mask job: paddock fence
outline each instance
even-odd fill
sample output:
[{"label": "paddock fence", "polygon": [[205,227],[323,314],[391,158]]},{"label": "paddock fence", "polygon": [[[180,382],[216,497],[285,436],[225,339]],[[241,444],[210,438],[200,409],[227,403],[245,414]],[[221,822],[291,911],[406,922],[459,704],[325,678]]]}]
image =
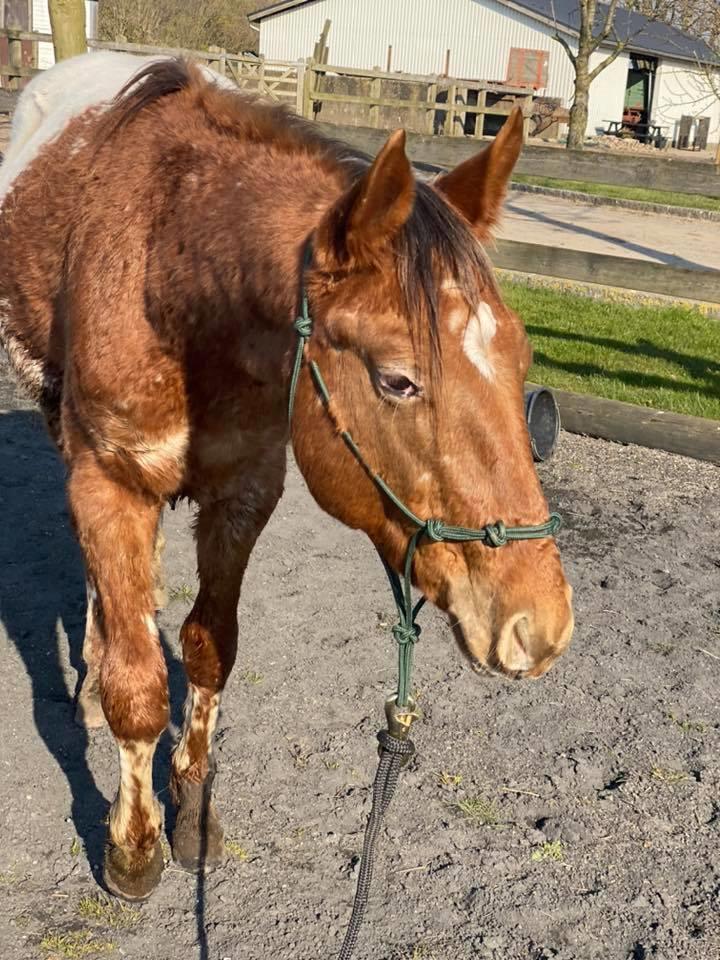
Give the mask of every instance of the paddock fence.
[{"label": "paddock fence", "polygon": [[[205,64],[243,89],[291,106],[297,113],[309,119],[380,129],[402,126],[408,130],[438,136],[478,139],[495,134],[515,106],[521,106],[525,117],[525,136],[530,135],[534,88],[434,75],[417,75],[332,65],[313,59],[294,61],[274,61],[250,55],[235,54],[218,47],[202,51],[90,40],[89,49],[122,51],[140,55],[186,56]],[[0,76],[11,89],[17,89],[38,72],[38,45],[52,42],[52,35],[7,29],[0,31],[0,44],[7,44],[6,63],[0,63]]]},{"label": "paddock fence", "polygon": [[[511,99],[498,103],[498,91],[483,85],[437,78],[338,67],[309,61],[289,63],[230,53],[218,48],[202,51],[90,41],[92,49],[119,50],[139,55],[185,55],[193,58],[236,83],[240,88],[288,105],[307,118],[319,118],[326,104],[342,112],[361,110],[359,116],[370,117],[374,126],[317,122],[322,130],[373,156],[386,140],[388,126],[403,126],[403,110],[426,132],[408,134],[409,157],[421,169],[440,170],[453,167],[477,152],[481,126],[477,122],[470,135],[465,132],[468,119],[495,120],[506,116],[516,98],[526,99],[531,95],[523,88],[513,88]],[[680,299],[720,304],[720,270],[682,268],[663,263],[501,239],[490,253],[496,267],[512,271],[628,289]],[[597,182],[676,189],[680,183],[684,192],[720,197],[720,174],[714,165],[663,159],[609,156],[587,151],[579,153],[527,144],[516,167],[517,172]],[[50,35],[3,30],[0,37],[10,37],[12,66],[0,66],[0,75],[20,82],[40,71],[32,64],[27,44],[52,41]],[[361,82],[361,88],[349,86],[350,78]],[[477,102],[469,107],[466,102],[473,94]]]}]

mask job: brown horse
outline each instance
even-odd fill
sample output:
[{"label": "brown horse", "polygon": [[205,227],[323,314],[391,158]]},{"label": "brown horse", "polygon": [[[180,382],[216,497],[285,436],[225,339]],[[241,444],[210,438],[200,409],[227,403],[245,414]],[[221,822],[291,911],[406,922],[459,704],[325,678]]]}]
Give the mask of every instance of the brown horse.
[{"label": "brown horse", "polygon": [[[533,464],[523,413],[523,384],[532,353],[521,321],[503,304],[481,244],[498,218],[506,185],[522,144],[522,116],[514,112],[492,145],[431,185],[415,182],[400,131],[392,135],[372,164],[282,110],[216,87],[185,62],[165,61],[146,68],[110,107],[77,116],[18,176],[0,211],[0,331],[17,375],[40,404],[67,466],[67,495],[87,570],[89,598],[80,711],[88,724],[106,717],[119,748],[120,784],[110,815],[104,878],[110,890],[131,899],[147,896],[161,878],[161,813],[150,784],[155,744],[168,723],[167,674],[155,620],[154,549],[163,503],[180,495],[195,500],[199,593],[181,633],[189,690],[183,733],[172,758],[172,792],[178,811],[172,854],[186,868],[215,864],[223,857],[222,830],[212,806],[203,833],[199,813],[213,778],[212,741],[222,692],[236,657],[239,590],[251,550],[282,494],[286,463],[288,385],[307,244],[313,253],[303,277],[316,326],[306,354],[318,363],[334,399],[330,417],[305,370],[300,375],[292,427],[293,452],[312,493],[322,507],[350,527],[365,530],[391,568],[400,569],[412,530],[406,518],[381,494],[338,435],[349,429],[367,461],[417,515],[478,527],[502,518],[508,525],[544,522],[548,511]],[[572,630],[571,594],[552,538],[491,549],[481,543],[421,543],[415,555],[412,580],[449,615],[462,648],[475,666],[512,676],[539,677],[567,646]]]}]

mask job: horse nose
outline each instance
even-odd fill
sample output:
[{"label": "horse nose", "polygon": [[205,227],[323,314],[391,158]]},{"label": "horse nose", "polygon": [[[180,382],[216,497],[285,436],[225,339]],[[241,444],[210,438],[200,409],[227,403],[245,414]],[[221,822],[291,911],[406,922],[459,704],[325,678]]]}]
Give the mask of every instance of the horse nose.
[{"label": "horse nose", "polygon": [[568,604],[567,617],[561,626],[554,624],[545,624],[538,618],[526,613],[518,613],[509,618],[502,627],[496,648],[496,657],[504,672],[535,678],[540,676],[548,670],[556,658],[562,654],[570,640],[573,628],[572,609]]}]

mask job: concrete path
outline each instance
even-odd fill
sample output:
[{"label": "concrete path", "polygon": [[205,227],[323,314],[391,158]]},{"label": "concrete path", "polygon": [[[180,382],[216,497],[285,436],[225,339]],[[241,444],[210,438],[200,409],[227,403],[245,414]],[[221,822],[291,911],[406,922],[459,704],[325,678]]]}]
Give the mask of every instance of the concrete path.
[{"label": "concrete path", "polygon": [[688,220],[657,214],[641,214],[620,208],[588,205],[547,196],[511,192],[506,203],[504,219],[497,235],[507,239],[654,261],[680,267],[720,269],[720,224],[715,222]]}]

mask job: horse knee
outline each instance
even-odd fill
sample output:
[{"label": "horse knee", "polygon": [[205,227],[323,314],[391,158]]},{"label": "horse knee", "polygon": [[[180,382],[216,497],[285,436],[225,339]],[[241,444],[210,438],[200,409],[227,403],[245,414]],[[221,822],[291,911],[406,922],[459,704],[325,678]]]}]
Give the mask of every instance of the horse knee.
[{"label": "horse knee", "polygon": [[145,644],[133,643],[116,644],[110,641],[104,654],[100,672],[100,688],[102,707],[113,734],[120,741],[154,742],[166,728],[169,718],[169,705],[166,663],[159,643],[154,637],[145,637]]}]

